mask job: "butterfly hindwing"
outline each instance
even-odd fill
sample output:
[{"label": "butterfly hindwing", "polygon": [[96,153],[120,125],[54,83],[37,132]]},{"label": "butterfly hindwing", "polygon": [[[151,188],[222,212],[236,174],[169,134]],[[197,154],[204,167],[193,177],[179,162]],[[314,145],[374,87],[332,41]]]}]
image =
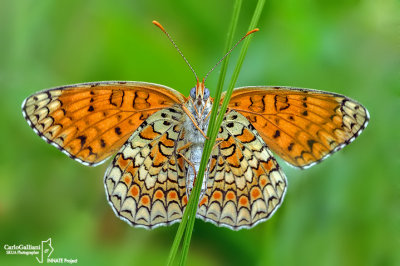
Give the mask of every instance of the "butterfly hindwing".
[{"label": "butterfly hindwing", "polygon": [[225,117],[217,138],[221,139],[213,149],[209,163],[207,189],[204,196],[200,201],[197,216],[220,226],[224,226],[234,229],[249,228],[269,218],[282,202],[286,188],[286,178],[275,159],[261,138],[246,118],[237,112],[231,111]]},{"label": "butterfly hindwing", "polygon": [[334,152],[342,148],[354,140],[363,130],[367,125],[369,118],[368,111],[359,103],[342,95],[315,90],[284,87],[242,87],[234,90],[228,108],[235,110],[247,118],[255,128],[272,151],[294,166],[305,168],[319,162]]},{"label": "butterfly hindwing", "polygon": [[186,191],[186,165],[182,158],[177,154],[177,149],[184,144],[184,131],[182,123],[183,113],[179,108],[172,107],[157,112],[149,117],[133,134],[118,153],[107,170],[104,179],[107,198],[117,216],[132,225],[150,229],[158,226],[171,224],[180,221],[187,202]]},{"label": "butterfly hindwing", "polygon": [[25,118],[36,133],[44,139],[74,159],[86,165],[96,165],[102,162],[118,150],[130,136],[135,129],[153,113],[159,110],[185,101],[184,97],[179,92],[161,85],[139,82],[97,82],[72,85],[46,90],[32,95],[25,100],[22,106],[23,113]]}]

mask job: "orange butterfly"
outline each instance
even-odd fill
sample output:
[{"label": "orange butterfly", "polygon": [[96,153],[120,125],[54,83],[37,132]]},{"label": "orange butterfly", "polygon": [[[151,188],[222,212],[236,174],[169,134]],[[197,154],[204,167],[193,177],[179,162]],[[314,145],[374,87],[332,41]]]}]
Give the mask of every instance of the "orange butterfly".
[{"label": "orange butterfly", "polygon": [[[181,219],[199,167],[213,101],[203,82],[198,82],[187,97],[172,89],[161,85],[142,82],[109,81],[77,84],[50,89],[30,95],[22,104],[23,114],[28,123],[39,136],[75,160],[85,165],[94,166],[102,163],[112,155],[117,153],[105,174],[104,182],[108,200],[117,216],[134,226],[149,228],[171,224]],[[234,90],[218,135],[219,140],[213,149],[204,178],[197,216],[218,225],[234,229],[249,228],[269,218],[282,202],[286,189],[287,179],[272,154],[271,150],[293,166],[304,168],[314,165],[353,141],[367,125],[369,118],[368,111],[359,103],[342,95],[315,90],[285,87],[272,87],[259,86],[238,88]],[[161,25],[154,23],[165,32]]]}]

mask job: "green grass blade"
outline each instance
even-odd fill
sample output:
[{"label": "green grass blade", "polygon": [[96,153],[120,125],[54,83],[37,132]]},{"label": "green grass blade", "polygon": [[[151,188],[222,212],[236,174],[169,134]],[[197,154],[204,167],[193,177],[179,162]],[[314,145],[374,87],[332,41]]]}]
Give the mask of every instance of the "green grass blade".
[{"label": "green grass blade", "polygon": [[[233,13],[228,32],[227,36],[227,40],[224,51],[225,54],[229,52],[229,51],[233,45],[234,41],[234,34],[236,30],[239,18],[240,11],[242,3],[242,0],[236,0],[234,6]],[[217,88],[214,98],[214,103],[219,103],[223,89],[223,87],[227,71],[229,61],[230,57],[230,53],[222,63],[221,70],[216,88]],[[211,111],[210,120],[209,126],[207,134],[209,134],[214,126],[218,108],[219,106],[218,104],[214,104]]]},{"label": "green grass blade", "polygon": [[172,266],[180,245],[182,237],[186,228],[188,215],[187,217],[184,215],[179,226],[172,245],[168,258],[167,266]]},{"label": "green grass blade", "polygon": [[[168,265],[172,265],[175,259],[177,253],[184,233],[187,226],[187,221],[190,213],[196,213],[196,211],[191,210],[188,208],[194,204],[188,205],[191,203],[190,198],[184,214],[182,220],[175,236],[174,241],[171,248],[168,259]],[[242,0],[236,0],[234,5],[232,18],[230,24],[227,37],[227,41],[225,47],[225,53],[227,53],[233,44],[234,36],[239,18],[240,10],[242,4]],[[220,101],[224,80],[226,75],[229,56],[222,62],[222,65],[217,87],[217,91],[215,97],[215,103]],[[210,123],[209,128],[207,133],[212,131],[209,130],[213,126],[217,113],[218,105],[214,105],[210,117]],[[183,255],[181,261],[186,261],[186,256],[188,255]],[[193,199],[192,202],[196,202]],[[186,251],[189,245],[187,245]]]},{"label": "green grass blade", "polygon": [[[216,139],[217,134],[227,108],[228,103],[239,74],[242,65],[252,36],[248,36],[244,43],[240,53],[238,62],[236,66],[225,97],[216,121],[208,130],[207,134],[210,138],[206,140],[202,158],[195,185],[192,191],[192,195],[190,198],[188,206],[190,211],[184,240],[182,248],[183,248],[180,265],[185,265],[189,248],[192,233],[197,209],[197,204],[199,199],[203,177],[212,149]],[[254,29],[257,24],[266,0],[259,0],[256,7],[249,29],[250,30]],[[222,86],[217,88],[216,98],[222,94]],[[219,101],[214,100],[214,106],[218,106]],[[214,113],[217,113],[217,108],[213,108]],[[220,84],[223,84],[222,80]]]},{"label": "green grass blade", "polygon": [[[238,77],[246,54],[252,37],[251,35],[245,39],[239,57],[237,64],[232,75],[231,81],[228,87],[227,91],[225,95],[224,100],[221,106],[221,111],[218,116],[217,119],[216,123],[219,124],[222,122],[223,118],[231,96],[233,91],[233,89]],[[259,0],[256,7],[252,20],[248,29],[249,31],[255,28],[257,24],[262,11],[263,7],[265,3],[265,0]],[[217,131],[217,129],[214,133],[216,138]],[[213,134],[212,137],[214,137]]]},{"label": "green grass blade", "polygon": [[[189,216],[192,215],[192,219],[189,219],[190,223],[185,224],[186,232],[182,249],[182,254],[180,262],[180,265],[185,265],[187,257],[190,244],[191,236],[194,224],[196,214],[197,210],[197,205],[201,189],[201,186],[204,174],[205,167],[208,161],[207,157],[208,158],[212,150],[209,148],[209,152],[205,152],[206,147],[214,145],[215,139],[212,142],[206,139],[205,146],[205,150],[203,150],[203,154],[202,161],[200,165],[200,172],[196,175],[202,178],[197,178],[196,182],[192,191],[192,194],[189,200],[188,205],[184,214],[185,222]],[[241,7],[242,3],[242,0],[236,0],[234,4],[233,13],[228,32],[227,37],[227,41],[225,47],[225,53],[227,53],[233,44],[234,36],[237,26]],[[214,98],[214,102],[217,103],[220,101],[221,95],[223,90],[223,86],[227,70],[229,59],[229,54],[222,63],[222,65],[217,87],[216,93]],[[211,111],[209,127],[207,133],[209,137],[211,130],[214,126],[215,119],[218,111],[219,104],[214,104]],[[169,258],[173,260],[176,254],[177,249],[171,257]],[[182,238],[181,234],[179,237]],[[208,156],[205,156],[206,153]]]}]

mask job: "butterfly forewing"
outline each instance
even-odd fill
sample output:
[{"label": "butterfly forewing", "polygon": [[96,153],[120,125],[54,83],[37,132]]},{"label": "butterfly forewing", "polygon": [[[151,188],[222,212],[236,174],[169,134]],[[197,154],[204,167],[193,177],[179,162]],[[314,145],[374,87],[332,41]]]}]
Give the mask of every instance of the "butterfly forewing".
[{"label": "butterfly forewing", "polygon": [[151,228],[161,225],[165,225],[180,221],[182,214],[187,203],[186,190],[186,165],[181,157],[177,153],[177,149],[184,145],[183,111],[179,108],[173,107],[157,112],[149,117],[134,133],[118,153],[107,170],[104,179],[107,197],[113,209],[118,216],[132,225]]},{"label": "butterfly forewing", "polygon": [[102,162],[118,150],[138,127],[144,121],[152,114],[159,110],[182,102],[186,100],[180,93],[164,86],[155,84],[138,82],[97,82],[72,85],[43,91],[26,98],[22,106],[24,117],[38,135],[74,159],[86,165],[95,165]]},{"label": "butterfly forewing", "polygon": [[198,216],[201,218],[221,226],[225,226],[234,229],[249,228],[264,220],[268,219],[281,203],[286,189],[286,178],[266,145],[246,118],[237,112],[231,111],[225,117],[217,139],[221,139],[213,149],[209,165],[208,174],[207,190],[199,205]]},{"label": "butterfly forewing", "polygon": [[340,149],[355,139],[367,125],[369,118],[368,111],[359,103],[342,95],[314,90],[283,87],[245,87],[234,90],[229,103],[229,108],[237,111],[246,117],[252,124],[268,146],[277,154],[292,165],[302,168],[310,166],[322,160],[332,153]]}]

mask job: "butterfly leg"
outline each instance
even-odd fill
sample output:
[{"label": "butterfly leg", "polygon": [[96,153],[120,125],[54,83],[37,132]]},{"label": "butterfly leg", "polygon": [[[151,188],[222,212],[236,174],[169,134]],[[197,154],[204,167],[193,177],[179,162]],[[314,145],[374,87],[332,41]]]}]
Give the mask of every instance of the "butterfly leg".
[{"label": "butterfly leg", "polygon": [[198,111],[196,107],[195,106],[195,104],[192,98],[191,97],[189,101],[192,103],[193,107],[195,107],[194,109],[197,115],[197,116],[201,117],[201,116]]},{"label": "butterfly leg", "polygon": [[205,120],[207,120],[211,113],[210,111],[205,118]]},{"label": "butterfly leg", "polygon": [[184,150],[190,147],[190,145],[191,147],[193,143],[191,142],[189,142],[187,143],[181,147],[177,149],[177,153],[180,154],[180,151]]},{"label": "butterfly leg", "polygon": [[189,142],[187,143],[178,149],[177,150],[177,154],[181,156],[193,169],[195,176],[196,178],[197,174],[194,164],[181,153],[181,151],[186,149],[190,147],[193,143],[191,142]]},{"label": "butterfly leg", "polygon": [[178,155],[180,155],[193,169],[195,176],[196,179],[197,174],[194,164],[181,153],[178,153]]},{"label": "butterfly leg", "polygon": [[[232,111],[230,110],[233,110],[228,107],[226,112],[225,115],[227,115]],[[209,112],[205,118],[206,121],[211,114],[211,112]],[[204,109],[203,110],[204,112]]]},{"label": "butterfly leg", "polygon": [[221,144],[225,139],[223,138],[216,138],[216,141],[212,149],[213,150]]},{"label": "butterfly leg", "polygon": [[182,108],[184,111],[188,116],[194,125],[201,133],[204,137],[204,138],[209,139],[203,131],[203,130],[200,129],[197,123],[193,117],[193,116],[187,108],[183,105],[182,104]]},{"label": "butterfly leg", "polygon": [[[200,115],[200,117],[202,117],[204,112],[206,109],[206,107],[210,100],[210,99],[209,97],[204,105],[203,109]],[[206,117],[205,120],[207,120],[208,116],[212,113],[210,112],[209,112]]]}]

